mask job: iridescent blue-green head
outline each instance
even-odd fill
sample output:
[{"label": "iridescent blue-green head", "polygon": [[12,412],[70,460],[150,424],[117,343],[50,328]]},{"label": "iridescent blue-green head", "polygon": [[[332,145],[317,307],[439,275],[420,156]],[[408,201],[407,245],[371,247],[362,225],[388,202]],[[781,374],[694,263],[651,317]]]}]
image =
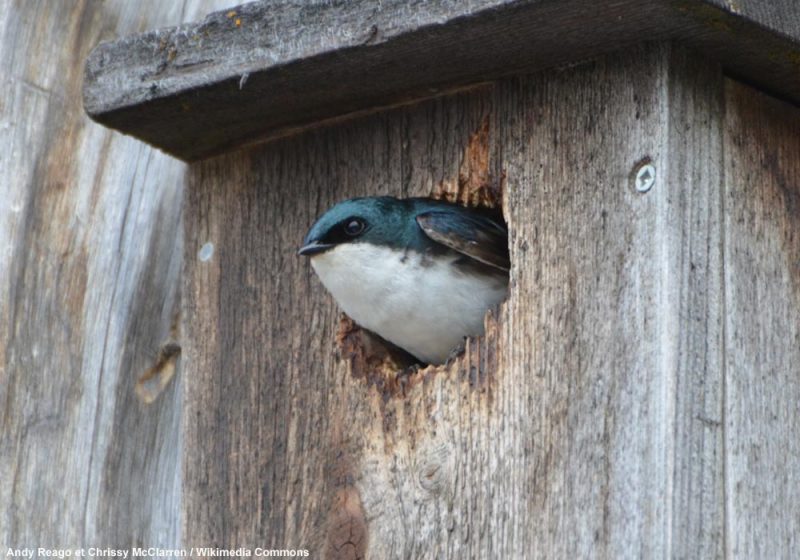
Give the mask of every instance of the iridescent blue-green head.
[{"label": "iridescent blue-green head", "polygon": [[415,217],[419,210],[419,199],[400,199],[384,196],[347,199],[335,205],[322,215],[310,229],[298,253],[301,255],[312,256],[346,243],[366,243],[391,248],[414,248],[423,249],[427,239],[416,224]]}]

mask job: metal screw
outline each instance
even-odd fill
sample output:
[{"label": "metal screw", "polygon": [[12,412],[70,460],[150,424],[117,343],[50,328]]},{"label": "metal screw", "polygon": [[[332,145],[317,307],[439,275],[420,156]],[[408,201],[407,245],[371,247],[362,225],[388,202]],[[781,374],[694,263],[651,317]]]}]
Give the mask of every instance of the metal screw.
[{"label": "metal screw", "polygon": [[635,181],[635,187],[638,192],[644,193],[650,190],[655,182],[656,172],[654,165],[651,163],[645,163],[640,166],[636,174]]}]

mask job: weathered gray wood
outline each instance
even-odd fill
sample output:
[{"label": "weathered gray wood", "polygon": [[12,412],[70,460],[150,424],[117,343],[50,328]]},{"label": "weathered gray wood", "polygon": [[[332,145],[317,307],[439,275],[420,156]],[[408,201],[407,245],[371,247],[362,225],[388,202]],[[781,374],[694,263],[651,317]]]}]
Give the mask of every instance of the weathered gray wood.
[{"label": "weathered gray wood", "polygon": [[[356,484],[365,481],[361,465],[377,461],[371,472],[384,475],[393,452],[382,448],[384,424],[400,449],[415,445],[405,426],[401,433],[391,419],[403,402],[383,403],[384,392],[347,373],[345,364],[333,357],[338,312],[295,250],[305,230],[320,211],[342,197],[380,192],[407,194],[424,192],[457,175],[463,147],[488,110],[485,93],[450,99],[241,152],[197,165],[192,171],[185,221],[188,235],[185,304],[190,384],[185,398],[185,448],[204,451],[185,464],[184,491],[185,539],[189,542],[307,548],[316,556],[351,540],[362,553],[368,542],[351,535],[365,533],[364,506],[376,517],[380,491],[391,495],[395,486],[390,477],[373,486],[370,501],[362,506]],[[415,542],[403,531],[385,546],[423,547],[424,541]],[[424,517],[396,515],[397,501],[390,503],[393,522],[425,523]],[[362,445],[373,444],[376,458],[365,456]],[[455,393],[444,396],[454,405]]]},{"label": "weathered gray wood", "polygon": [[[720,335],[719,236],[720,197],[719,70],[698,63],[684,53],[666,51],[645,56],[635,52],[611,62],[560,75],[549,75],[523,87],[523,95],[504,121],[513,135],[504,150],[510,195],[508,205],[519,277],[510,302],[506,344],[511,346],[510,373],[515,379],[508,411],[521,409],[525,420],[507,454],[515,456],[515,447],[526,446],[541,456],[532,463],[537,476],[508,485],[535,497],[535,506],[512,513],[510,519],[525,518],[532,557],[553,558],[714,557],[722,548],[721,430],[705,431],[703,415],[719,419],[721,369],[720,348],[710,343]],[[641,195],[631,185],[635,168],[648,157],[656,169],[656,184]]]},{"label": "weathered gray wood", "polygon": [[724,525],[723,382],[724,346],[723,342],[724,302],[722,245],[723,103],[723,80],[719,69],[689,59],[693,54],[683,50],[675,53],[668,88],[669,134],[667,176],[667,214],[670,218],[669,245],[669,291],[661,294],[671,311],[663,320],[666,327],[661,342],[668,349],[666,371],[675,370],[668,397],[674,407],[674,439],[667,452],[673,469],[669,557],[711,559],[724,557]]},{"label": "weathered gray wood", "polygon": [[149,545],[174,546],[179,542],[180,465],[179,425],[181,393],[175,380],[149,405],[138,400],[133,391],[138,377],[152,364],[176,317],[182,254],[181,215],[184,166],[151,148],[97,126],[87,118],[80,104],[83,62],[96,42],[159,25],[173,24],[221,6],[221,2],[62,2],[49,0],[16,2],[0,0],[0,201],[0,505],[0,541],[3,547],[44,546],[56,547]]},{"label": "weathered gray wood", "polygon": [[[194,166],[186,212],[187,242],[176,227],[182,212],[184,167],[159,153],[89,123],[78,104],[83,56],[97,39],[199,16],[210,4],[0,2],[0,177],[0,531],[5,546],[264,546],[308,548],[314,557],[580,557],[791,558],[800,534],[798,370],[800,359],[799,111],[721,77],[720,68],[667,46],[640,48],[568,69],[515,78],[247,150]],[[363,349],[363,333],[340,322],[335,306],[294,250],[308,225],[323,208],[346,195],[388,193],[408,195],[443,191],[461,199],[493,200],[501,186],[512,231],[513,295],[503,310],[487,319],[488,336],[468,344],[465,356],[448,367],[426,369],[398,385],[387,357]],[[184,255],[190,384],[178,372],[173,346],[181,259]],[[712,1],[750,18],[779,21],[772,4]],[[635,193],[630,172],[648,155],[658,172],[651,192]],[[709,17],[718,33],[737,33],[736,24]]]},{"label": "weathered gray wood", "polygon": [[800,545],[800,353],[800,147],[800,111],[731,81],[726,86],[725,169],[725,223],[726,335],[725,418],[727,549],[730,558],[793,558]]},{"label": "weathered gray wood", "polygon": [[[723,549],[721,302],[721,71],[667,46],[637,49],[564,71],[528,76],[237,152],[192,166],[186,214],[185,312],[188,356],[185,421],[184,538],[188,542],[309,549],[313,555],[340,558],[542,558],[720,556]],[[339,323],[335,305],[294,250],[314,217],[337,199],[366,194],[418,195],[443,192],[489,197],[502,186],[511,233],[511,297],[499,313],[487,319],[487,337],[468,343],[465,355],[451,365],[424,369],[399,388],[389,363],[359,345],[359,333]],[[632,172],[645,157],[651,159],[658,173],[654,188],[645,195],[634,190]]]},{"label": "weathered gray wood", "polygon": [[779,32],[796,40],[800,37],[800,12],[797,8],[796,0],[705,0],[709,3],[723,9],[733,15],[739,16],[752,21],[758,25],[771,30]]},{"label": "weathered gray wood", "polygon": [[704,56],[721,62],[727,74],[753,84],[776,95],[800,102],[800,19],[800,4],[794,0],[669,0],[670,4],[683,19],[684,25],[679,25],[673,36],[682,43],[699,50]]},{"label": "weathered gray wood", "polygon": [[743,10],[728,0],[620,0],[612,3],[589,0],[435,0],[355,0],[347,2],[276,0],[253,3],[210,15],[201,23],[151,32],[98,46],[87,61],[84,100],[87,112],[99,122],[142,139],[182,159],[193,160],[335,117],[433,95],[442,90],[479,82],[523,69],[536,69],[579,60],[640,42],[672,37],[686,41],[709,56],[717,57],[729,71],[800,101],[800,30],[790,24],[800,19],[800,5],[790,0],[752,0]]}]

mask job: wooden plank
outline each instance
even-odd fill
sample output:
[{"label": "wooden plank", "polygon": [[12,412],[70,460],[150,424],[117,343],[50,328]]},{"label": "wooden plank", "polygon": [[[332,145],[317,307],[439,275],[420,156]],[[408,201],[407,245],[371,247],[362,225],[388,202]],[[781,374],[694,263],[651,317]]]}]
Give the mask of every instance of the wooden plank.
[{"label": "wooden plank", "polygon": [[[187,206],[185,310],[189,356],[185,425],[184,538],[189,542],[309,549],[314,556],[393,558],[557,558],[719,555],[722,548],[721,320],[720,229],[720,71],[666,46],[637,49],[559,72],[545,72],[308,133],[193,165]],[[469,342],[464,356],[448,366],[425,368],[399,388],[385,354],[361,346],[361,334],[340,323],[335,305],[294,250],[314,217],[339,198],[368,194],[422,195],[447,191],[465,198],[502,187],[511,233],[511,297],[500,312],[487,318],[487,337]],[[647,157],[658,171],[654,188],[643,194],[634,189],[632,171]]]},{"label": "wooden plank", "polygon": [[722,269],[722,127],[724,115],[723,79],[719,68],[691,58],[690,51],[679,50],[674,55],[669,84],[669,116],[668,211],[674,243],[671,248],[671,281],[674,285],[672,308],[668,333],[662,343],[671,347],[675,375],[669,398],[674,402],[674,440],[671,451],[673,467],[670,556],[674,558],[724,558],[724,533],[723,372],[724,355],[723,330],[724,291]]},{"label": "wooden plank", "polygon": [[800,415],[797,408],[800,401],[800,322],[800,160],[800,111],[730,80],[726,86],[725,169],[725,234],[726,314],[725,412],[727,551],[730,558],[789,558],[795,555],[800,543],[800,488],[797,477],[800,472]]},{"label": "wooden plank", "polygon": [[87,61],[84,101],[87,112],[99,122],[135,136],[185,160],[196,160],[237,146],[285,134],[327,119],[401,103],[516,72],[574,62],[640,42],[675,37],[718,59],[734,73],[800,101],[800,31],[786,24],[800,18],[800,5],[788,0],[771,0],[769,10],[754,7],[741,11],[725,0],[622,0],[600,3],[590,0],[475,0],[314,2],[286,0],[251,3],[209,16],[200,23],[152,32],[97,46]]},{"label": "wooden plank", "polygon": [[[87,119],[80,104],[83,61],[97,41],[159,25],[172,24],[219,6],[218,2],[161,3],[154,0],[133,5],[122,0],[99,3],[4,0],[0,2],[0,167],[3,176],[0,200],[0,457],[0,541],[5,547],[48,546],[56,547],[149,545],[175,546],[179,535],[180,476],[179,427],[181,394],[178,381],[170,383],[150,405],[135,396],[136,379],[153,363],[175,320],[182,255],[181,217],[183,165],[144,145],[101,128]],[[164,376],[175,362],[165,360]]]},{"label": "wooden plank", "polygon": [[[508,115],[512,122],[508,174],[511,195],[507,204],[515,229],[512,241],[520,282],[507,328],[513,358],[508,363],[516,388],[533,385],[512,401],[530,417],[530,427],[516,436],[541,455],[537,476],[510,486],[535,495],[540,507],[514,512],[509,517],[525,519],[536,558],[632,557],[713,557],[722,548],[721,485],[721,431],[705,429],[704,414],[719,420],[721,375],[719,350],[720,306],[719,247],[719,174],[714,164],[720,160],[719,120],[719,70],[699,63],[686,53],[666,52],[643,55],[635,52],[608,63],[526,84],[517,106]],[[643,195],[631,184],[637,164],[648,157],[656,169],[656,184]]]},{"label": "wooden plank", "polygon": [[675,39],[703,53],[707,57],[720,62],[728,74],[781,97],[800,103],[800,4],[792,0],[703,0],[698,2],[691,0],[670,0],[670,4],[686,25],[679,25],[674,35]]},{"label": "wooden plank", "polygon": [[796,39],[800,37],[800,13],[794,0],[708,0],[706,1],[732,14],[752,21],[760,26]]},{"label": "wooden plank", "polygon": [[[340,548],[366,525],[379,527],[382,514],[379,492],[393,493],[396,483],[387,468],[393,460],[407,461],[413,425],[398,427],[392,418],[403,410],[403,401],[384,402],[385,393],[347,370],[346,363],[334,355],[338,313],[305,261],[294,254],[308,226],[323,209],[343,197],[380,193],[421,194],[458,175],[463,149],[488,110],[486,93],[476,92],[312,133],[201,163],[191,169],[186,216],[186,302],[188,373],[194,382],[186,388],[184,446],[193,459],[184,461],[184,540],[221,545],[308,548],[314,556]],[[382,545],[374,532],[369,534],[373,557],[398,546],[421,551],[429,539],[414,540],[403,530]],[[386,513],[395,523],[426,524],[425,517],[397,515],[398,501],[386,504]],[[359,485],[374,482],[371,493],[359,499]],[[413,485],[415,478],[403,468],[404,485]],[[444,393],[449,406],[457,405],[456,393]],[[362,552],[368,541],[359,539],[356,548]]]}]

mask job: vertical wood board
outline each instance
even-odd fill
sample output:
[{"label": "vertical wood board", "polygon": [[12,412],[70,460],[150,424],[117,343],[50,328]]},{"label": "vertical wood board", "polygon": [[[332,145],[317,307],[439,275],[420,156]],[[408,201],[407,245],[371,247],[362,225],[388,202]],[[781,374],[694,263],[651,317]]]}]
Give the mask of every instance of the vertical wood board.
[{"label": "vertical wood board", "polygon": [[727,81],[725,89],[727,114],[725,130],[725,351],[725,425],[727,552],[730,558],[792,558],[800,545],[800,353],[800,109],[775,100],[735,82]]},{"label": "vertical wood board", "polygon": [[84,113],[81,100],[84,61],[90,49],[101,40],[198,17],[202,12],[221,7],[220,2],[30,1],[0,0],[0,237],[0,508],[0,542],[5,547],[48,546],[58,547],[155,545],[176,546],[179,541],[180,468],[180,393],[173,379],[152,404],[145,404],[134,395],[137,379],[154,361],[176,318],[182,255],[181,214],[185,166],[151,148],[92,123]]},{"label": "vertical wood board", "polygon": [[[512,432],[542,457],[539,476],[515,486],[536,499],[536,507],[510,517],[527,520],[530,557],[652,557],[671,554],[695,556],[721,549],[721,431],[707,432],[694,415],[719,416],[720,348],[704,344],[720,336],[719,267],[720,143],[718,135],[720,70],[681,51],[666,49],[645,55],[636,51],[607,62],[545,75],[529,87],[506,118],[515,134],[504,146],[510,193],[508,203],[518,285],[508,305],[518,307],[507,319],[509,366],[521,385],[532,384],[527,408],[521,398],[506,410],[522,409],[534,426]],[[655,167],[656,180],[650,191],[640,194],[634,188],[635,171],[647,160]]]}]

